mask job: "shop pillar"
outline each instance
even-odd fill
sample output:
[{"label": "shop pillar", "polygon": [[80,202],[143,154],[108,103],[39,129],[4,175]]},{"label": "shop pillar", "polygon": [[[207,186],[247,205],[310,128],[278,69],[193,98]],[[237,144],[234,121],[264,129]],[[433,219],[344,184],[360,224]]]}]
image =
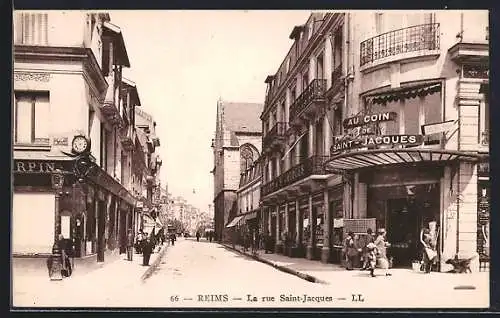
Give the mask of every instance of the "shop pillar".
[{"label": "shop pillar", "polygon": [[324,220],[324,235],[323,246],[321,252],[321,261],[326,264],[330,258],[330,241],[332,217],[331,215],[332,211],[328,208],[329,206],[329,199],[328,188],[325,188],[323,196],[323,211],[325,219]]},{"label": "shop pillar", "polygon": [[53,173],[51,178],[52,186],[55,191],[55,200],[54,223],[54,242],[52,250],[52,254],[49,260],[49,276],[51,281],[58,280],[62,280],[62,253],[61,249],[59,245],[59,235],[61,232],[60,200],[61,195],[64,182],[64,177],[63,172],[56,168]]},{"label": "shop pillar", "polygon": [[281,244],[280,229],[281,225],[280,224],[280,204],[276,205],[276,234],[275,238],[276,242],[275,247],[275,252],[278,253],[281,251],[282,243]]},{"label": "shop pillar", "polygon": [[309,223],[310,233],[308,245],[306,251],[306,258],[310,260],[314,259],[314,251],[316,243],[315,235],[316,227],[316,222],[315,217],[313,211],[313,204],[312,195],[309,195],[309,202],[308,206],[309,212]]},{"label": "shop pillar", "polygon": [[296,239],[296,246],[299,248],[301,248],[302,244],[303,226],[303,219],[301,211],[299,207],[299,199],[296,199],[295,203],[296,207],[295,206],[296,214],[296,234],[297,232]]}]

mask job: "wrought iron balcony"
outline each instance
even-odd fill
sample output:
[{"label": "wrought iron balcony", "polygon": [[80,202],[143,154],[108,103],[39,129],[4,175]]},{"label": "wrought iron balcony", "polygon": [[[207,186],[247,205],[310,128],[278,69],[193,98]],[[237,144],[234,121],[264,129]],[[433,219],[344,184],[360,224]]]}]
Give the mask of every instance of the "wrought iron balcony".
[{"label": "wrought iron balcony", "polygon": [[415,52],[429,50],[438,50],[440,45],[439,23],[424,24],[400,29],[381,34],[360,43],[360,66],[388,57],[411,52]]},{"label": "wrought iron balcony", "polygon": [[325,79],[314,79],[294,102],[290,108],[290,123],[296,120],[300,115],[308,110],[310,106],[317,103],[321,103],[325,101],[326,81]]},{"label": "wrought iron balcony", "polygon": [[261,195],[264,196],[279,190],[312,175],[323,175],[327,174],[325,168],[325,164],[329,157],[327,156],[312,156],[288,170],[284,173],[265,184],[261,188]]},{"label": "wrought iron balcony", "polygon": [[286,132],[288,128],[288,123],[286,122],[277,122],[265,135],[263,139],[263,148],[270,149],[272,149],[277,146],[281,145],[285,142],[285,138]]}]

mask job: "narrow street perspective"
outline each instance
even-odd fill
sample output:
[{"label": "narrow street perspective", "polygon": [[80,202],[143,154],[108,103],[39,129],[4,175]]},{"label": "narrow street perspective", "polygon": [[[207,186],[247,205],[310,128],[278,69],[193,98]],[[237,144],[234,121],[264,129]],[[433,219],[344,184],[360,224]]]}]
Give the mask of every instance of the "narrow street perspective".
[{"label": "narrow street perspective", "polygon": [[45,307],[197,308],[486,308],[499,299],[490,299],[490,157],[489,16],[487,10],[429,10],[375,11],[149,10],[62,10],[32,11],[19,9],[13,12],[13,141],[11,225],[11,306],[13,311]]}]

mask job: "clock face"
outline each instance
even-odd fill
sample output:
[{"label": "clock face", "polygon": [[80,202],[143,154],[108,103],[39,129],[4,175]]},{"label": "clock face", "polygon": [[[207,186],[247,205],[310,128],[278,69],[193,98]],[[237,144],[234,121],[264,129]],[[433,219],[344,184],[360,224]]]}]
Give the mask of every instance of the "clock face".
[{"label": "clock face", "polygon": [[87,148],[88,147],[88,143],[87,139],[83,136],[78,136],[74,138],[72,145],[74,151],[78,153],[84,152]]}]

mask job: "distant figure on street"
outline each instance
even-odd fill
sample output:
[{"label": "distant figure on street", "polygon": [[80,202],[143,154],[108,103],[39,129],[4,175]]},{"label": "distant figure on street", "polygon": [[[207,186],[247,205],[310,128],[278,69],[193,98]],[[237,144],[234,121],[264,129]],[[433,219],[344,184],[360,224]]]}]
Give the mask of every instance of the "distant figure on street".
[{"label": "distant figure on street", "polygon": [[66,240],[62,234],[58,234],[58,242],[61,252],[61,256],[62,270],[61,272],[63,277],[67,277],[71,276],[72,272],[72,265],[69,256],[72,255],[72,245],[70,240]]},{"label": "distant figure on street", "polygon": [[141,228],[136,235],[135,245],[136,253],[138,254],[142,254],[142,242],[144,238],[143,230]]},{"label": "distant figure on street", "polygon": [[170,240],[173,247],[175,244],[176,238],[176,234],[174,233],[173,232],[170,236]]},{"label": "distant figure on street", "polygon": [[209,242],[212,242],[213,236],[213,232],[208,232],[208,236]]},{"label": "distant figure on street", "polygon": [[387,255],[387,249],[390,245],[391,244],[386,241],[386,233],[385,229],[379,229],[378,231],[378,235],[374,243],[377,249],[377,267],[384,270],[387,277],[392,275],[389,271],[389,263]]},{"label": "distant figure on street", "polygon": [[198,232],[197,230],[196,235],[197,242],[199,242],[200,236],[199,230]]},{"label": "distant figure on street", "polygon": [[128,230],[127,243],[127,260],[132,262],[133,258],[134,240],[134,236],[132,228]]},{"label": "distant figure on street", "polygon": [[154,246],[150,238],[149,237],[145,239],[143,245],[143,266],[149,266],[149,260],[154,248]]}]

